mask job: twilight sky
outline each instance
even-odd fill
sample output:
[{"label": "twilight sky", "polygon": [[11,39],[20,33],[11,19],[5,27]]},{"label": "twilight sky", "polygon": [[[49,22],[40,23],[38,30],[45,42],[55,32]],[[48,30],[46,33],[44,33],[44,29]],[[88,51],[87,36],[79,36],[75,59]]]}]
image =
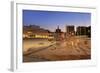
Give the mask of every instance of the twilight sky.
[{"label": "twilight sky", "polygon": [[51,11],[43,11],[29,10],[23,10],[23,25],[37,25],[41,27],[42,28],[48,29],[52,31],[56,31],[55,30],[57,27],[58,25],[62,31],[65,31],[66,30],[65,26],[68,25],[83,26],[87,26],[91,25],[91,13],[84,13],[80,12],[82,13],[76,12],[65,12]]}]

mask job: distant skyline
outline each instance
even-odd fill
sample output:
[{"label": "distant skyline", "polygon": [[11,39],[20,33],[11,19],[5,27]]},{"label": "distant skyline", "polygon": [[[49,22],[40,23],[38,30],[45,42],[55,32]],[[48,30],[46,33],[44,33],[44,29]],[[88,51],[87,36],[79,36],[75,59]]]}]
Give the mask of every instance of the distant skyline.
[{"label": "distant skyline", "polygon": [[78,12],[62,12],[58,11],[60,12],[56,11],[44,11],[30,10],[23,10],[23,25],[37,25],[41,27],[42,28],[47,29],[51,31],[55,31],[55,30],[57,27],[58,25],[59,27],[63,32],[64,30],[65,32],[66,28],[65,26],[69,25],[80,26],[90,26],[91,24],[91,13],[84,13],[80,12],[82,13]]}]

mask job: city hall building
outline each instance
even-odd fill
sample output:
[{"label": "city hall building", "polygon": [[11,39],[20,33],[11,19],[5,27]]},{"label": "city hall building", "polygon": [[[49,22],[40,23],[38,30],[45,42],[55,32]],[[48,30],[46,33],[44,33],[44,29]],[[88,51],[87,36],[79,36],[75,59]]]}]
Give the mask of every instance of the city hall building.
[{"label": "city hall building", "polygon": [[38,39],[36,38],[40,39],[38,38],[43,39],[53,39],[54,37],[53,38],[52,34],[49,30],[45,30],[45,29],[38,27],[40,26],[35,25],[32,25],[28,26],[24,26],[23,29],[23,38],[33,38]]}]

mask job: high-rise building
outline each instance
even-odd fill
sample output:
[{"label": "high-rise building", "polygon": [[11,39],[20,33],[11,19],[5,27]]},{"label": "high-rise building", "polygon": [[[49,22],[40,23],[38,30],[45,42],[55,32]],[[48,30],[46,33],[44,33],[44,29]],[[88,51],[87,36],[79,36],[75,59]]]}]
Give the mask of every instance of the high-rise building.
[{"label": "high-rise building", "polygon": [[84,26],[78,26],[76,30],[76,35],[85,35],[89,37],[91,37],[91,26],[88,27]]},{"label": "high-rise building", "polygon": [[86,33],[87,27],[83,26],[78,26],[77,29],[77,35],[86,35]]},{"label": "high-rise building", "polygon": [[90,37],[91,37],[91,26],[87,27],[87,36]]},{"label": "high-rise building", "polygon": [[74,35],[75,31],[75,27],[72,25],[68,26],[66,26],[66,33],[72,35]]}]

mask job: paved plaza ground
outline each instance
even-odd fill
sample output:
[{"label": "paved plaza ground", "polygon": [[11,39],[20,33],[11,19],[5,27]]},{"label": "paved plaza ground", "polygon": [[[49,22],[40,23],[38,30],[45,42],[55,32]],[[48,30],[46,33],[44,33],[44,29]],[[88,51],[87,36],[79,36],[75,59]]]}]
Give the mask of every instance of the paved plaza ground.
[{"label": "paved plaza ground", "polygon": [[41,40],[31,40],[31,42],[28,40],[23,40],[24,44],[23,42],[23,50],[24,48],[23,53],[23,62],[34,62],[49,61],[55,61],[70,60],[78,60],[91,59],[91,39],[87,37],[77,36],[73,36],[71,37],[70,37],[60,41],[54,41],[54,40],[52,41],[40,39]]}]

